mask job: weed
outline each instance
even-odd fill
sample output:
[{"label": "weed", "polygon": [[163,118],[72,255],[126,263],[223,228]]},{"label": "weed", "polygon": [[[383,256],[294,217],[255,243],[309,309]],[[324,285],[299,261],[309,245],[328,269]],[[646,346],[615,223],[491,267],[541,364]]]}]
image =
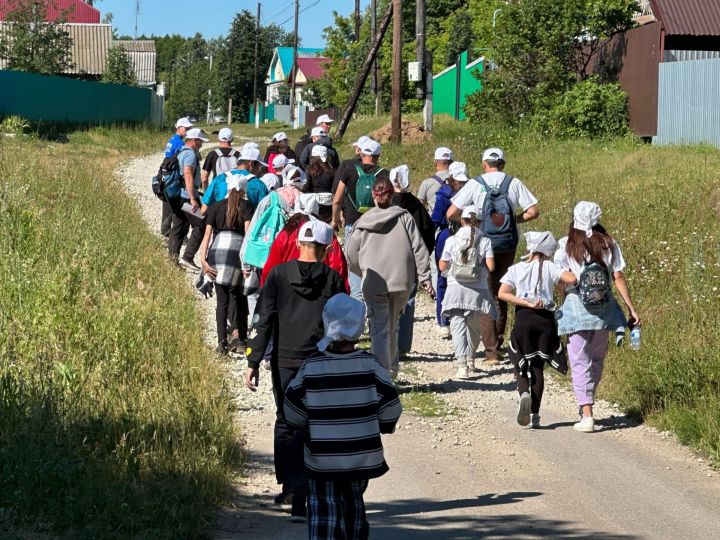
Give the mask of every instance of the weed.
[{"label": "weed", "polygon": [[425,392],[409,391],[411,392],[401,394],[401,400],[404,411],[420,416],[427,417],[443,417],[451,415],[453,412],[446,402],[436,394],[431,392]]}]

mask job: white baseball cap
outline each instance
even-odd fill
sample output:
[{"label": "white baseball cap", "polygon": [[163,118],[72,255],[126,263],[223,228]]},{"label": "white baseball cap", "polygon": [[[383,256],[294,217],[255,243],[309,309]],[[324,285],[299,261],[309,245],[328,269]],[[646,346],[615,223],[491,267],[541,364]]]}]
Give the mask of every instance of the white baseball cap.
[{"label": "white baseball cap", "polygon": [[467,168],[465,163],[456,161],[451,163],[448,171],[450,176],[455,180],[459,182],[467,182],[469,179],[467,172]]},{"label": "white baseball cap", "polygon": [[474,213],[475,218],[479,215],[478,208],[474,205],[470,205],[468,206],[467,206],[463,209],[461,217],[464,218],[472,218]]},{"label": "white baseball cap", "polygon": [[322,123],[332,123],[335,121],[329,116],[330,115],[324,114],[320,116],[319,116],[316,121],[316,125],[318,125]]},{"label": "white baseball cap", "polygon": [[278,133],[274,134],[272,138],[277,142],[283,141],[284,140],[288,140],[288,135],[284,132],[276,132]]},{"label": "white baseball cap", "polygon": [[245,143],[242,148],[244,149],[246,148],[250,148],[259,149],[259,145],[257,142],[253,141],[249,141]]},{"label": "white baseball cap", "polygon": [[373,156],[377,156],[381,154],[381,145],[377,142],[373,140],[369,139],[360,147],[361,153],[365,155]]},{"label": "white baseball cap", "polygon": [[232,142],[234,136],[233,131],[229,128],[223,128],[219,131],[218,138],[219,141]]},{"label": "white baseball cap", "polygon": [[494,148],[489,148],[485,150],[483,154],[482,161],[505,161],[504,153],[500,148],[492,147]]},{"label": "white baseball cap", "polygon": [[179,119],[178,119],[175,125],[176,128],[184,127],[185,128],[189,128],[193,127],[194,124],[190,121],[188,117],[183,117]]},{"label": "white baseball cap", "polygon": [[268,173],[262,176],[261,181],[265,184],[269,191],[273,191],[277,188],[279,184],[279,180],[276,174]]},{"label": "white baseball cap", "polygon": [[265,166],[268,165],[260,160],[260,152],[258,148],[254,148],[250,146],[246,145],[241,149],[240,160],[243,161],[255,161]]},{"label": "white baseball cap", "polygon": [[[305,185],[307,181],[307,177],[304,171],[298,167],[294,165],[289,165],[284,168],[282,172],[284,186],[291,183],[298,187],[300,187]],[[300,174],[298,178],[294,178],[296,174]]]},{"label": "white baseball cap", "polygon": [[368,140],[372,140],[370,137],[366,136],[362,136],[358,138],[358,140],[352,143],[351,144],[356,147],[361,148]]},{"label": "white baseball cap", "polygon": [[326,146],[320,144],[316,144],[316,145],[312,147],[311,153],[311,157],[318,157],[323,163],[327,162],[328,156],[328,151]]},{"label": "white baseball cap", "polygon": [[330,226],[321,221],[311,219],[311,220],[302,225],[298,234],[298,241],[305,242],[310,242],[323,245],[328,245],[332,243],[333,235],[333,231]]},{"label": "white baseball cap", "polygon": [[449,148],[445,147],[440,147],[435,150],[434,156],[434,160],[439,161],[454,161],[454,157],[453,153]]},{"label": "white baseball cap", "polygon": [[295,159],[289,159],[283,154],[277,154],[272,161],[272,165],[275,170],[281,169],[289,164],[295,163]]},{"label": "white baseball cap", "polygon": [[188,130],[186,136],[186,140],[188,139],[193,140],[191,139],[196,139],[200,140],[204,142],[208,142],[209,140],[206,135],[201,129],[197,128],[193,128]]},{"label": "white baseball cap", "polygon": [[320,127],[313,127],[311,131],[311,136],[317,136],[322,137],[327,136],[327,132],[323,129]]}]

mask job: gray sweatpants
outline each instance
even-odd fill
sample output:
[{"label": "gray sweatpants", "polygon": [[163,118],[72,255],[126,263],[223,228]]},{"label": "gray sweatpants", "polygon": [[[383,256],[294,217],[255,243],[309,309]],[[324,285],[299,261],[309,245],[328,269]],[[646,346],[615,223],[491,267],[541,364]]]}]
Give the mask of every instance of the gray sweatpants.
[{"label": "gray sweatpants", "polygon": [[371,351],[388,370],[393,378],[397,376],[399,368],[398,330],[400,316],[409,298],[411,290],[377,295],[363,295],[367,308],[367,313],[371,342]]},{"label": "gray sweatpants", "polygon": [[479,311],[465,311],[456,309],[449,312],[450,318],[450,327],[451,331],[456,363],[464,365],[467,358],[473,359],[481,341],[481,318],[483,314]]}]

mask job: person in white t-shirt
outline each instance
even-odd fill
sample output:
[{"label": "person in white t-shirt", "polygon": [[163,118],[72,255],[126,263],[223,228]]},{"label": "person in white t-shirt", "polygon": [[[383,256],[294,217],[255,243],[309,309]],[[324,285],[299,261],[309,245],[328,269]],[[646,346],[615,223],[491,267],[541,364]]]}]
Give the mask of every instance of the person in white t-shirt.
[{"label": "person in white t-shirt", "polygon": [[610,284],[614,284],[630,314],[630,326],[641,326],[641,321],[633,303],[623,272],[625,263],[620,247],[600,223],[601,209],[595,202],[580,201],[574,209],[573,219],[568,236],[559,241],[559,247],[554,258],[560,266],[572,272],[578,281],[577,287],[569,288],[562,307],[557,316],[559,335],[568,335],[568,358],[572,372],[573,388],[582,412],[582,419],[574,425],[574,429],[581,432],[594,432],[593,408],[595,393],[601,379],[605,357],[608,351],[608,333],[626,325],[625,317],[610,289]]},{"label": "person in white t-shirt", "polygon": [[[501,250],[494,246],[495,264],[495,269],[490,275],[490,286],[498,304],[498,318],[494,326],[499,348],[503,344],[507,318],[507,303],[497,298],[500,285],[500,279],[514,262],[517,248],[507,251]],[[517,224],[529,222],[537,218],[540,214],[537,199],[523,183],[518,178],[512,178],[508,187],[507,198],[516,214],[515,220]],[[482,212],[486,191],[485,186],[475,179],[471,179],[451,200],[452,204],[446,213],[448,220],[458,220],[464,208],[470,205],[474,206]],[[507,176],[505,172],[505,156],[502,150],[498,148],[489,148],[484,152],[482,161],[485,173],[481,177],[490,188],[500,187]],[[480,221],[486,217],[481,215]]]},{"label": "person in white t-shirt", "polygon": [[475,354],[482,338],[485,348],[485,360],[488,365],[498,364],[494,332],[484,333],[483,329],[489,327],[481,321],[486,318],[492,323],[497,316],[495,301],[488,287],[488,272],[494,269],[493,251],[490,241],[483,236],[477,225],[477,208],[470,206],[463,211],[461,222],[462,226],[456,234],[447,239],[438,264],[439,270],[447,276],[447,287],[442,306],[442,315],[449,319],[455,355],[456,379],[466,379],[475,369]]},{"label": "person in white t-shirt", "polygon": [[[514,365],[519,399],[517,421],[519,425],[537,428],[540,424],[540,408],[544,387],[544,362],[552,362],[557,352],[562,351],[555,318],[554,290],[559,283],[572,284],[576,282],[575,276],[551,260],[558,246],[551,232],[527,232],[525,236],[528,252],[523,261],[511,266],[502,278],[499,293],[500,299],[515,306],[515,322],[510,335],[509,355]],[[558,369],[567,370],[566,365]]]}]

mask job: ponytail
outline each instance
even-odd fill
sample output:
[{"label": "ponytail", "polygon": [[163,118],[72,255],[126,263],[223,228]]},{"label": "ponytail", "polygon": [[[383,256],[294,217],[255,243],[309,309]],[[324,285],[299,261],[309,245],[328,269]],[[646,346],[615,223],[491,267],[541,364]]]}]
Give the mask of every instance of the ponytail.
[{"label": "ponytail", "polygon": [[461,221],[468,223],[471,228],[470,240],[468,245],[461,252],[461,260],[463,264],[467,264],[469,254],[469,250],[474,247],[475,243],[476,229],[476,225],[477,221],[475,217],[471,218],[466,218]]},{"label": "ponytail", "polygon": [[239,190],[231,189],[227,201],[227,205],[226,218],[225,223],[227,228],[234,229],[236,228],[239,211],[240,198],[240,194]]}]

